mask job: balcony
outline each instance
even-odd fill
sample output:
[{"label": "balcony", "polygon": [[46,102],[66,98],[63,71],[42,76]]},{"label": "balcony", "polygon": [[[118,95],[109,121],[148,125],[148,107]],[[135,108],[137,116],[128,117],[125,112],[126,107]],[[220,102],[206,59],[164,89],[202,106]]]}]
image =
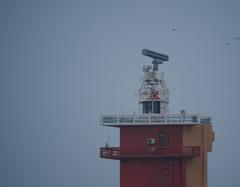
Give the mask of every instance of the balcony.
[{"label": "balcony", "polygon": [[159,147],[141,148],[130,148],[110,147],[104,147],[100,148],[100,158],[113,159],[136,158],[155,158],[172,157],[191,158],[200,156],[200,147],[198,146],[171,146],[168,146],[164,147]]},{"label": "balcony", "polygon": [[209,117],[192,114],[181,115],[181,114],[171,114],[166,115],[160,114],[143,114],[139,115],[101,115],[100,118],[100,124],[106,126],[114,126],[119,127],[117,126],[132,125],[188,125],[207,124],[211,124],[211,118]]}]

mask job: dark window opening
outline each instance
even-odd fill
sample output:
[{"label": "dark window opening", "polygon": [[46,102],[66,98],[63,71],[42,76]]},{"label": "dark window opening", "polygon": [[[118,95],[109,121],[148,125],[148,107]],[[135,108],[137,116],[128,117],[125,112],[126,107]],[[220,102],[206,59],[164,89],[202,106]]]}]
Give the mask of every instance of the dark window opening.
[{"label": "dark window opening", "polygon": [[153,103],[153,113],[160,113],[160,101],[156,101],[154,102]]},{"label": "dark window opening", "polygon": [[142,102],[142,112],[143,114],[152,113],[160,113],[160,101],[152,101],[154,102],[150,101],[146,101]]},{"label": "dark window opening", "polygon": [[166,133],[159,133],[159,144],[160,146],[164,146],[168,144],[168,137]]},{"label": "dark window opening", "polygon": [[152,113],[152,102],[150,101],[145,101],[143,102],[142,103],[142,112],[143,114]]}]

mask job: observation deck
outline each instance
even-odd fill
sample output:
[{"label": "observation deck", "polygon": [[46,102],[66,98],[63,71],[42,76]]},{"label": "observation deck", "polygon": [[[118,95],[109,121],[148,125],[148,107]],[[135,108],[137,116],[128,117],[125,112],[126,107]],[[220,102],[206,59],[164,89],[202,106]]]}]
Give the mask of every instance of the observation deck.
[{"label": "observation deck", "polygon": [[200,147],[198,146],[165,146],[163,147],[140,148],[130,148],[110,147],[104,147],[100,148],[100,158],[113,159],[136,158],[154,158],[173,157],[190,158],[199,157],[200,155]]},{"label": "observation deck", "polygon": [[195,114],[188,114],[184,115],[180,114],[166,114],[168,115],[162,114],[145,114],[137,115],[133,114],[135,115],[101,115],[100,118],[100,124],[104,126],[116,126],[116,127],[120,126],[129,125],[189,125],[206,124],[211,124],[211,117],[206,116],[202,116]]}]

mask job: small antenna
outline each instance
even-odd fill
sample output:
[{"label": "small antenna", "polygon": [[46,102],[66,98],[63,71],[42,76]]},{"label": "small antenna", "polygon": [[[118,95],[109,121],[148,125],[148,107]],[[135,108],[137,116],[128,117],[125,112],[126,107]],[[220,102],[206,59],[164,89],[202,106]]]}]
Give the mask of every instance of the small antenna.
[{"label": "small antenna", "polygon": [[110,143],[109,142],[110,137],[109,139],[109,132],[107,132],[107,138],[105,146],[106,148],[109,147]]}]

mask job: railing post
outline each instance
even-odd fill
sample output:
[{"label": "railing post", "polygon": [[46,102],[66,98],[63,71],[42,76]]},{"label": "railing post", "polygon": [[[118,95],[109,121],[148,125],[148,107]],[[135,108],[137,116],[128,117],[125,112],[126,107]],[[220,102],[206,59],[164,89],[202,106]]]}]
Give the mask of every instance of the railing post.
[{"label": "railing post", "polygon": [[181,115],[181,117],[180,122],[183,123],[184,123],[184,115]]},{"label": "railing post", "polygon": [[197,114],[197,123],[200,124],[200,116],[201,115]]},{"label": "railing post", "polygon": [[99,120],[101,125],[103,125],[103,115],[100,115],[100,116]]},{"label": "railing post", "polygon": [[119,115],[115,117],[117,117],[117,124],[121,123],[120,122],[120,116]]}]

